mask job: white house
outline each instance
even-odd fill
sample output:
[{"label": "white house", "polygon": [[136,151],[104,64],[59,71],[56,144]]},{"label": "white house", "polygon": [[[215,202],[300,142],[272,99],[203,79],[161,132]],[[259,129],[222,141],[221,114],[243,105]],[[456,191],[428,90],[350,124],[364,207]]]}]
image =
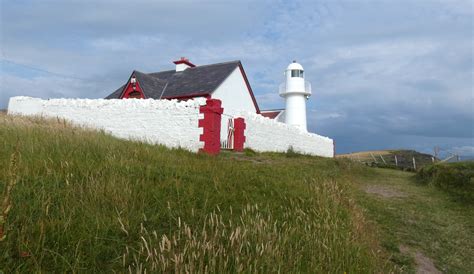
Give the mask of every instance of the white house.
[{"label": "white house", "polygon": [[[127,82],[115,91],[106,97],[106,99],[146,98],[157,99],[173,99],[184,100],[201,97],[216,99],[221,100],[224,110],[224,114],[231,115],[245,111],[264,115],[265,117],[274,118],[281,111],[261,111],[259,107],[241,62],[235,61],[197,66],[192,63],[183,57],[179,60],[173,62],[176,66],[174,70],[170,70],[152,73],[143,73],[135,70],[131,74]],[[221,130],[221,134],[223,139],[227,133],[228,123],[223,119]]]},{"label": "white house", "polygon": [[[259,107],[240,61],[234,61],[200,66],[196,66],[184,58],[174,62],[176,69],[152,73],[132,72],[126,83],[104,99],[55,99],[43,100],[38,98],[20,97],[9,98],[8,114],[34,115],[66,119],[78,125],[101,129],[117,137],[176,147],[186,148],[191,151],[203,151],[210,154],[216,154],[223,148],[238,151],[248,148],[263,152],[284,152],[291,148],[297,152],[326,157],[334,157],[334,142],[330,138],[306,132],[306,100],[312,92],[304,80],[303,67],[295,62],[290,64],[286,70],[287,80],[280,88],[280,95],[286,100],[286,110],[274,110],[262,111]],[[108,100],[134,98],[134,100]],[[139,98],[152,100],[135,100]]]},{"label": "white house", "polygon": [[[295,62],[291,63],[286,70],[287,80],[280,88],[280,95],[286,99],[286,111],[281,109],[271,110],[261,110],[259,107],[241,62],[235,61],[197,66],[192,63],[184,57],[174,62],[176,69],[151,73],[144,73],[134,70],[125,84],[106,97],[106,99],[146,98],[157,99],[173,99],[184,100],[201,97],[221,100],[224,114],[232,115],[245,111],[260,114],[265,117],[289,124],[306,131],[306,115],[305,102],[311,93],[310,88],[305,84],[302,66]],[[222,135],[226,135],[228,123],[222,123]]]},{"label": "white house", "polygon": [[240,61],[235,61],[197,66],[193,64],[187,59],[183,57],[179,60],[175,61],[176,67],[174,70],[170,70],[152,73],[144,73],[137,71],[133,71],[127,82],[113,93],[106,97],[106,99],[123,99],[127,98],[176,99],[183,100],[200,97],[219,99],[222,101],[222,105],[226,112],[245,111],[260,113],[260,110],[242,65]]}]

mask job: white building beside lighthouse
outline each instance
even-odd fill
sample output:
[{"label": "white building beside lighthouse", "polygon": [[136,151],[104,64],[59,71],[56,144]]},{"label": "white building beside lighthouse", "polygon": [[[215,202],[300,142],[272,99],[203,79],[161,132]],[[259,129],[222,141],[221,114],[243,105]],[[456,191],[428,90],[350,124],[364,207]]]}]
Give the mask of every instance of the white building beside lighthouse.
[{"label": "white building beside lighthouse", "polygon": [[280,85],[279,95],[285,99],[286,105],[284,115],[284,121],[286,124],[294,126],[305,132],[307,131],[306,112],[306,101],[311,95],[311,86],[309,82],[305,81],[304,76],[304,70],[302,66],[294,60],[293,62],[289,64],[285,72],[286,82]]},{"label": "white building beside lighthouse", "polygon": [[134,71],[124,80],[123,85],[103,99],[57,99],[45,100],[27,97],[14,97],[9,100],[8,114],[35,115],[66,119],[79,125],[101,129],[118,137],[136,140],[144,140],[153,144],[161,144],[171,147],[180,147],[195,151],[204,151],[214,154],[223,149],[234,149],[238,151],[248,148],[260,152],[286,152],[290,149],[299,153],[328,157],[334,157],[334,140],[307,131],[306,110],[306,101],[311,94],[311,87],[305,80],[304,68],[295,61],[288,66],[285,72],[286,81],[281,85],[279,95],[285,99],[286,109],[260,110],[241,61],[234,61],[196,66],[184,57],[173,62],[177,66],[173,69],[149,73]]}]

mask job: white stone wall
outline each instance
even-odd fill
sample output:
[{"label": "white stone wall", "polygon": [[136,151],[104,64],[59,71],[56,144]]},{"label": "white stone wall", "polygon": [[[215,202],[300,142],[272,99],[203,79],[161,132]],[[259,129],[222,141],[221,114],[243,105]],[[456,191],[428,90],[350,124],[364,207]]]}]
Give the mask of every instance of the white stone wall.
[{"label": "white stone wall", "polygon": [[[181,147],[196,152],[205,145],[198,140],[203,128],[198,128],[198,120],[204,117],[199,112],[199,107],[205,104],[205,98],[200,98],[179,102],[175,100],[131,99],[122,100],[88,99],[55,99],[45,100],[28,97],[12,97],[9,102],[7,114],[31,115],[62,118],[70,121],[77,125],[102,129],[114,136],[126,139],[139,140],[155,144],[161,144],[171,147]],[[285,152],[291,147],[297,152],[305,154],[327,157],[333,157],[334,149],[332,139],[315,134],[304,132],[285,124],[248,111],[244,111],[235,116],[245,117],[246,127],[245,133],[246,139],[245,146],[260,152]],[[222,123],[226,125],[229,117],[222,115]]]},{"label": "white stone wall", "polygon": [[291,146],[295,152],[312,155],[326,157],[333,157],[334,153],[334,149],[333,140],[329,138],[312,133],[304,132],[296,128],[272,119],[267,118],[257,114],[247,112],[243,112],[239,115],[245,119],[246,127],[245,132],[246,140],[244,147],[252,149],[259,152],[286,152]]},{"label": "white stone wall", "polygon": [[162,144],[172,148],[181,147],[196,152],[203,147],[203,142],[198,141],[203,129],[198,127],[198,120],[204,116],[199,113],[199,107],[205,104],[205,99],[201,98],[180,102],[176,100],[130,99],[123,100],[87,99],[55,99],[45,100],[28,97],[11,97],[9,102],[8,114],[33,115],[48,117],[57,117],[66,119],[78,125],[95,128],[102,129],[114,136],[126,139],[139,140],[155,144]]}]

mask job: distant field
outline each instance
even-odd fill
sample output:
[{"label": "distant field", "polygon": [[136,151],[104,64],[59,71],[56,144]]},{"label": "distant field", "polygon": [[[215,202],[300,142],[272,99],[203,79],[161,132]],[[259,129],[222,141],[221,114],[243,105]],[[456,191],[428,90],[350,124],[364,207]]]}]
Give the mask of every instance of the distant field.
[{"label": "distant field", "polygon": [[336,155],[336,158],[346,158],[363,163],[370,164],[376,164],[390,166],[397,166],[401,168],[413,168],[413,157],[415,160],[415,165],[417,169],[429,164],[433,163],[433,157],[432,155],[420,153],[412,150],[376,150],[372,151],[367,151]]},{"label": "distant field", "polygon": [[[340,154],[336,155],[336,158],[349,158],[362,161],[374,161],[374,157],[377,158],[380,155],[384,156],[386,155],[390,155],[392,154],[392,150],[376,150],[372,151],[369,151],[357,152],[345,154]],[[377,161],[382,161],[380,157]],[[372,155],[374,156],[373,158]]]}]

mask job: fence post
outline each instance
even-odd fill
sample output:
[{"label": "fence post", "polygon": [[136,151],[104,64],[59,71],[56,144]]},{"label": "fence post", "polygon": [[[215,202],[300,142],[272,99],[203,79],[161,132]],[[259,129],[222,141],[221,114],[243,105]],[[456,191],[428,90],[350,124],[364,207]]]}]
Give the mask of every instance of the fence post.
[{"label": "fence post", "polygon": [[221,101],[217,99],[206,99],[206,105],[200,107],[200,113],[203,113],[204,118],[199,120],[198,126],[203,128],[203,134],[200,135],[200,141],[204,141],[204,147],[200,150],[203,152],[212,155],[218,154],[220,151],[220,141],[221,119],[221,114],[223,113],[223,109],[221,106]]},{"label": "fence post", "polygon": [[234,118],[234,143],[233,150],[237,152],[242,152],[244,148],[244,144],[246,139],[245,137],[245,133],[246,125],[244,118]]},{"label": "fence post", "polygon": [[415,157],[413,157],[413,165],[415,172],[416,170],[416,164]]},{"label": "fence post", "polygon": [[395,164],[398,168],[398,160],[396,155],[394,156],[395,160]]},{"label": "fence post", "polygon": [[372,157],[375,163],[377,163],[377,161],[373,154],[371,152],[370,154]]},{"label": "fence post", "polygon": [[333,158],[336,158],[336,143],[334,139],[333,142]]}]

